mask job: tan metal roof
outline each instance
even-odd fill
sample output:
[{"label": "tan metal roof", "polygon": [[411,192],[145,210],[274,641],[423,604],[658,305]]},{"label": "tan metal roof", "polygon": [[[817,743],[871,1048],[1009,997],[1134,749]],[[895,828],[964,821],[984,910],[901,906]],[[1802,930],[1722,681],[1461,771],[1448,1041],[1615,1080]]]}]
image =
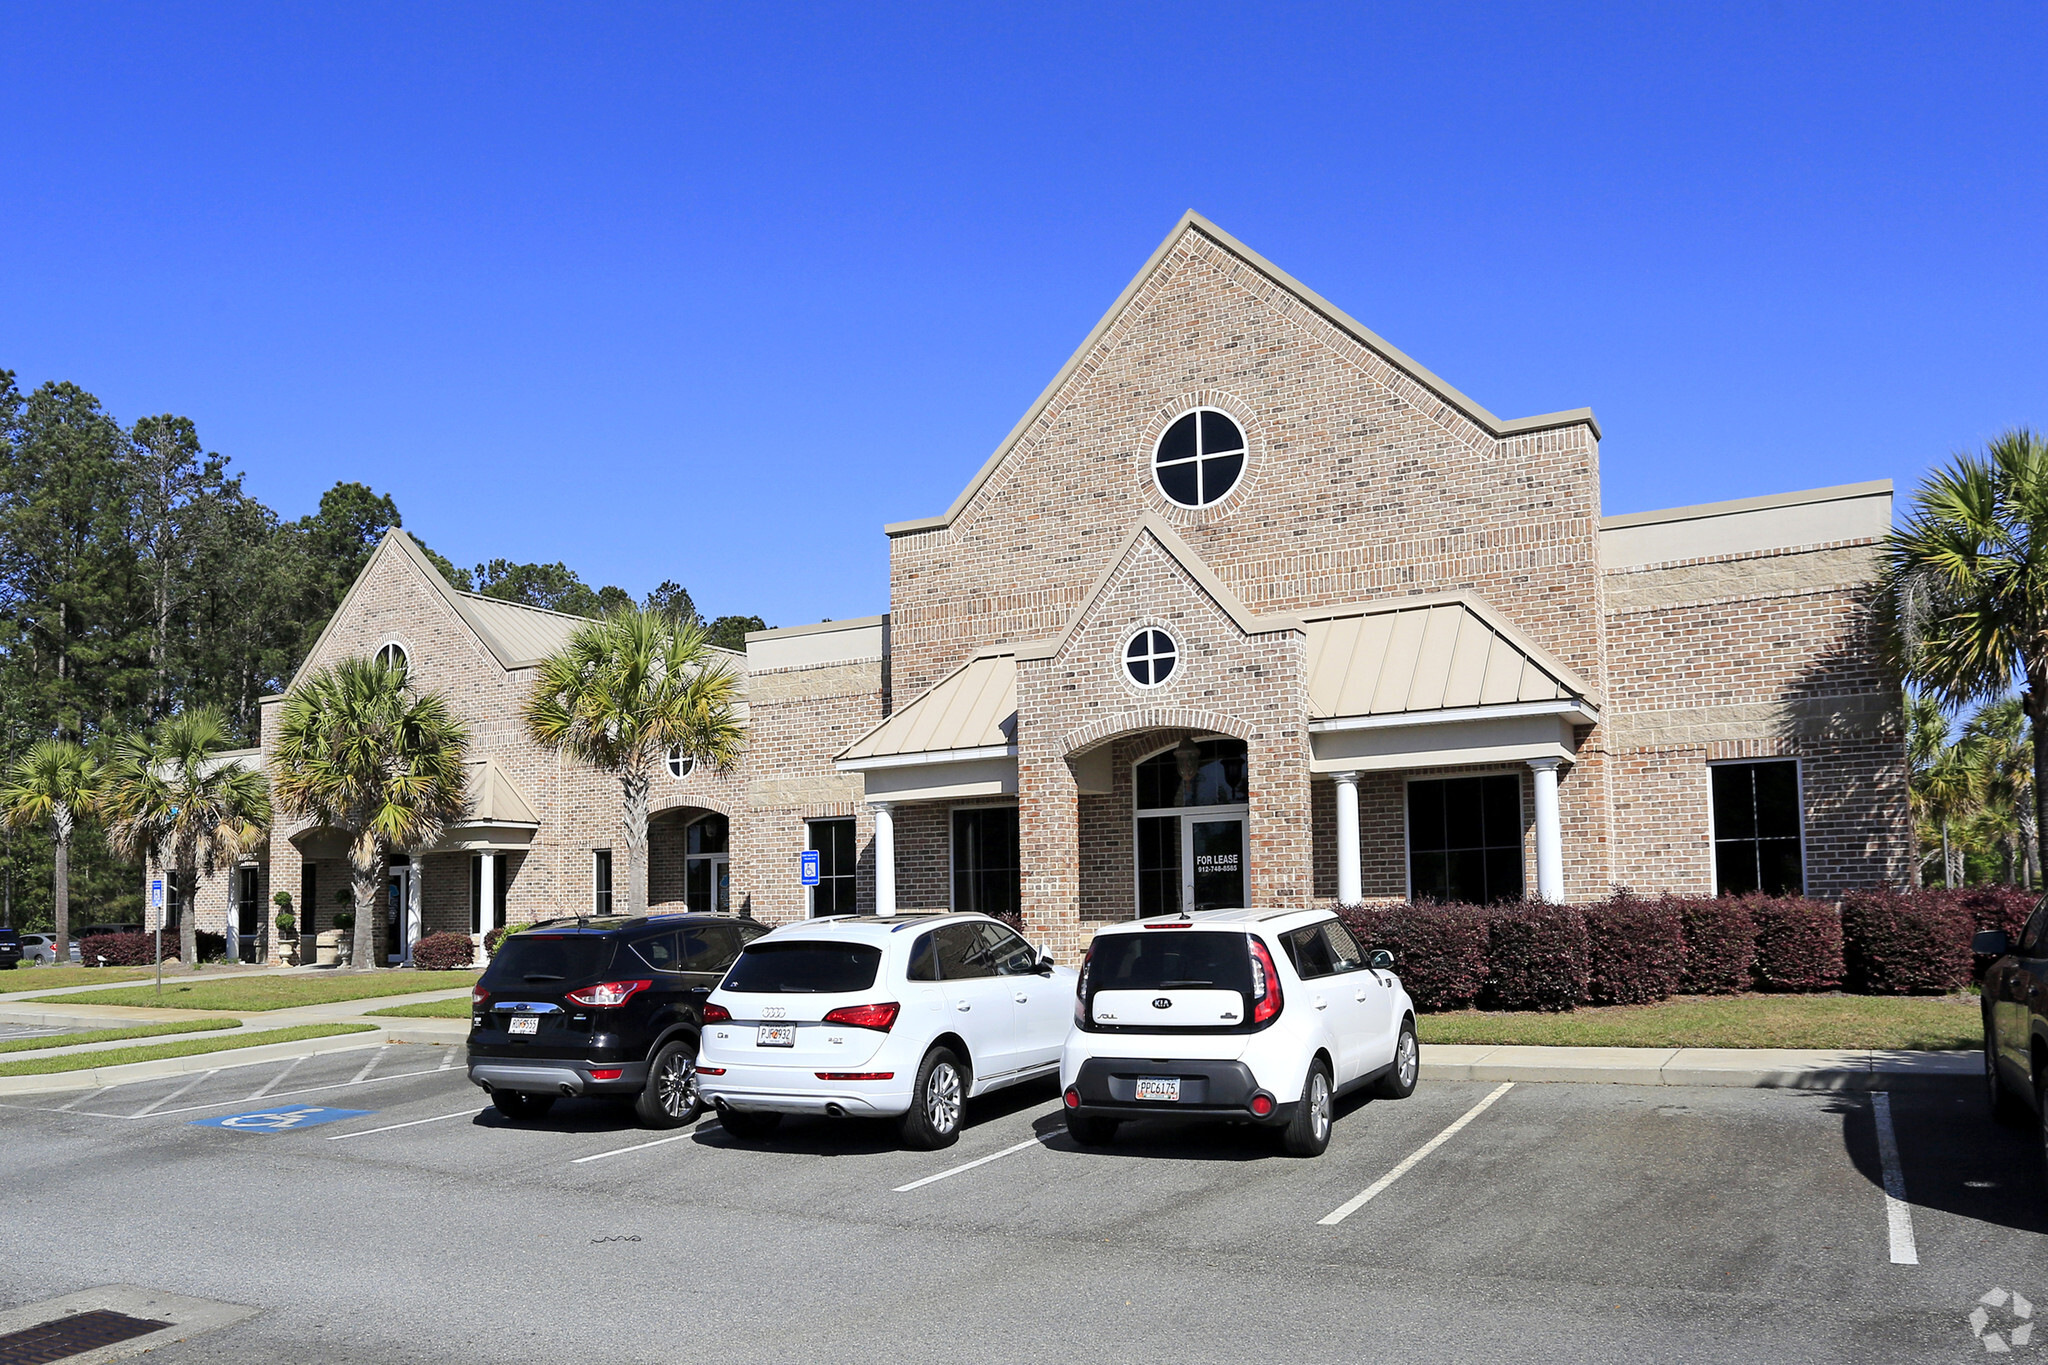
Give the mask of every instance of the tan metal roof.
[{"label": "tan metal roof", "polygon": [[468,825],[539,825],[538,815],[531,804],[512,781],[490,757],[468,763],[469,794],[472,802],[472,813],[461,823]]},{"label": "tan metal roof", "polygon": [[1571,672],[1471,600],[1456,598],[1366,606],[1305,618],[1310,706],[1313,718],[1413,713],[1500,704],[1592,698],[1592,691]]},{"label": "tan metal roof", "polygon": [[473,593],[451,592],[451,597],[486,644],[507,668],[529,665],[551,655],[567,644],[578,628],[589,623],[586,618],[559,613]]},{"label": "tan metal roof", "polygon": [[1014,654],[1005,653],[975,658],[934,685],[931,689],[862,737],[837,757],[841,760],[890,757],[896,755],[991,748],[1012,744],[1015,733],[1016,698]]}]

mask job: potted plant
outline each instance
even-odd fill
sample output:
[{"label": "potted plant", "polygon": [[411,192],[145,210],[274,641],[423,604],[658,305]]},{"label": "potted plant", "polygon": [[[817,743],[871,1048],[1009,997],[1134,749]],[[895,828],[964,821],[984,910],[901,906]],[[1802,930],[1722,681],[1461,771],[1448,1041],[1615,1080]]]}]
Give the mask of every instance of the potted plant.
[{"label": "potted plant", "polygon": [[280,953],[289,965],[298,965],[299,958],[296,949],[296,919],[294,914],[292,898],[288,892],[279,891],[272,898],[277,910],[274,921],[280,942]]},{"label": "potted plant", "polygon": [[350,890],[345,887],[337,891],[335,898],[337,908],[332,917],[332,929],[317,934],[316,949],[318,965],[342,965],[353,939],[352,933],[356,918]]}]

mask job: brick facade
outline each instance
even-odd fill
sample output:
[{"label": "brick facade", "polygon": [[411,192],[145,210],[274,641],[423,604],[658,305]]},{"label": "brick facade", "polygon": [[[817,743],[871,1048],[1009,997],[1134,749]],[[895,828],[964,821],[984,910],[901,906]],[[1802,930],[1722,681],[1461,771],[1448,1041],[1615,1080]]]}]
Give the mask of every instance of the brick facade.
[{"label": "brick facade", "polygon": [[[1096,925],[1134,913],[1133,765],[1189,736],[1232,736],[1248,746],[1247,898],[1260,905],[1328,903],[1337,895],[1335,764],[1319,760],[1302,612],[1425,594],[1468,594],[1584,685],[1583,722],[1559,731],[1568,760],[1559,787],[1565,895],[1595,897],[1615,884],[1700,891],[1714,884],[1708,765],[1737,757],[1795,756],[1802,765],[1808,891],[1823,895],[1902,876],[1906,833],[1897,687],[1876,661],[1872,537],[1791,538],[1673,561],[1610,563],[1600,506],[1597,424],[1583,411],[1507,423],[1493,417],[1210,225],[1188,218],[946,516],[890,527],[890,614],[859,645],[809,651],[788,643],[823,626],[756,636],[743,660],[749,747],[734,772],[657,777],[650,834],[650,903],[682,903],[684,829],[710,811],[730,821],[731,908],[774,923],[804,917],[811,901],[795,874],[810,820],[855,820],[857,908],[875,907],[875,823],[866,771],[834,760],[965,663],[996,648],[1015,654],[1014,776],[1000,792],[893,800],[898,908],[943,909],[952,903],[952,810],[1014,800],[1019,812],[1021,903],[1030,935],[1070,961]],[[616,785],[531,744],[516,721],[533,669],[494,652],[417,554],[378,553],[307,664],[403,645],[420,685],[444,691],[485,754],[532,805],[540,824],[512,858],[507,914],[516,923],[588,907],[593,848],[624,849]],[[1521,775],[1525,882],[1535,888],[1535,787],[1523,761],[1463,762],[1446,749],[1406,770],[1375,767],[1358,777],[1362,893],[1370,900],[1408,895],[1405,783],[1415,777],[1510,771]],[[1229,413],[1248,443],[1244,472],[1225,498],[1199,510],[1173,504],[1154,480],[1151,452],[1171,422],[1197,406]],[[421,854],[424,924],[468,930],[468,851]],[[1140,627],[1168,630],[1181,652],[1166,684],[1142,689],[1122,669],[1123,646]],[[263,857],[268,882],[298,895],[300,858],[318,834],[281,824]],[[322,898],[345,877],[332,858],[318,863]]]}]

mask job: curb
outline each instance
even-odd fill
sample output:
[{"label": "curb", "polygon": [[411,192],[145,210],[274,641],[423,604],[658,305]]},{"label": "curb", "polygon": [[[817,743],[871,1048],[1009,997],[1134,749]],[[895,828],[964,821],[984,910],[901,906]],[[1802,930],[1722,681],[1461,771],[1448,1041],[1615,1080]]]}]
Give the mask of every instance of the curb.
[{"label": "curb", "polygon": [[1818,1051],[1767,1049],[1699,1049],[1425,1045],[1421,1049],[1421,1078],[1433,1081],[1572,1083],[1795,1089],[1828,1092],[1932,1089],[1981,1083],[1984,1065],[1978,1052]]},{"label": "curb", "polygon": [[382,1047],[389,1043],[447,1044],[450,1039],[408,1028],[256,1046],[57,1073],[0,1076],[0,1096],[92,1090],[162,1077],[233,1068],[301,1057]]}]

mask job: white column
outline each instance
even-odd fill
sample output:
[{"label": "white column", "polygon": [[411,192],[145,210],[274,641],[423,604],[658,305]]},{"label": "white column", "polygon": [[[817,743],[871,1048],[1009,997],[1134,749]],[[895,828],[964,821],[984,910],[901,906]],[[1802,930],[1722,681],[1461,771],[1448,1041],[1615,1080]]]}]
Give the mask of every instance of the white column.
[{"label": "white column", "polygon": [[881,916],[892,916],[896,913],[897,901],[893,823],[893,806],[889,803],[869,803],[874,817],[874,832],[876,891],[876,913]]},{"label": "white column", "polygon": [[1360,774],[1354,771],[1333,773],[1336,786],[1336,822],[1338,903],[1345,906],[1354,906],[1362,902],[1362,881],[1357,781]]},{"label": "white column", "polygon": [[1537,887],[1540,898],[1555,903],[1564,899],[1560,813],[1558,798],[1558,772],[1563,760],[1556,758],[1536,758],[1527,761],[1534,774]]},{"label": "white column", "polygon": [[407,903],[405,912],[407,941],[404,961],[411,962],[412,947],[421,936],[422,863],[416,858],[410,866],[406,880]]},{"label": "white column", "polygon": [[500,926],[495,921],[496,903],[496,856],[488,851],[479,855],[480,876],[478,882],[479,908],[477,921],[481,931],[478,936],[478,946],[482,946],[483,936]]}]

